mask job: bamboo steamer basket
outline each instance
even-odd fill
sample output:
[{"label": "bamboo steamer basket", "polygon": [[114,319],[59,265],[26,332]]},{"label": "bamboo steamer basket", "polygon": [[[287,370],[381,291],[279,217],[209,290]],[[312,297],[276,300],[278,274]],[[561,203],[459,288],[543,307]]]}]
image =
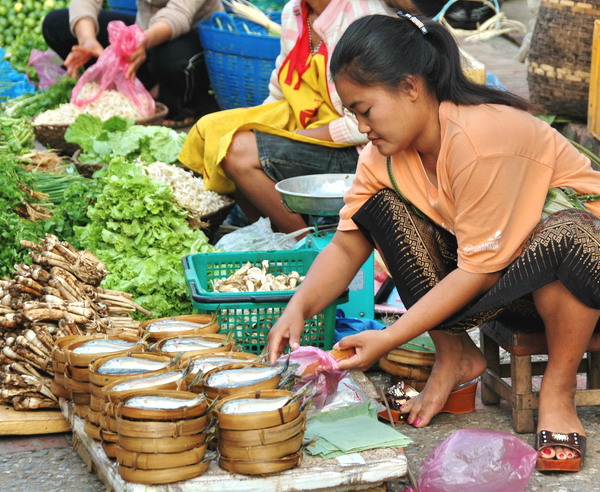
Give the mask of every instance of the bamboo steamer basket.
[{"label": "bamboo steamer basket", "polygon": [[91,394],[90,399],[90,409],[96,412],[102,412],[103,410],[103,401],[93,394]]},{"label": "bamboo steamer basket", "polygon": [[64,376],[64,383],[65,389],[71,393],[81,393],[90,394],[89,382],[83,382],[72,379],[67,372]]},{"label": "bamboo steamer basket", "polygon": [[211,461],[207,460],[197,464],[173,468],[153,470],[132,468],[121,465],[118,466],[119,473],[124,480],[134,483],[147,484],[165,484],[184,480],[188,480],[201,475],[208,469],[210,462]]},{"label": "bamboo steamer basket", "polygon": [[178,352],[164,352],[162,348],[166,342],[173,339],[200,338],[215,342],[223,341],[224,345],[218,347],[182,352],[182,359],[186,359],[194,355],[209,354],[232,351],[234,346],[234,341],[227,341],[229,336],[222,334],[214,333],[214,334],[170,336],[171,337],[163,338],[156,343],[156,347],[151,352],[165,356],[174,357]]},{"label": "bamboo steamer basket", "polygon": [[84,424],[84,432],[89,436],[96,440],[100,441],[101,439],[100,429],[98,426],[86,421]]},{"label": "bamboo steamer basket", "polygon": [[104,335],[96,338],[102,338],[110,340],[121,340],[129,342],[139,342],[137,345],[117,351],[113,351],[106,353],[82,354],[72,352],[81,345],[90,340],[90,339],[75,341],[64,348],[68,365],[87,369],[90,363],[97,359],[107,355],[112,355],[123,354],[129,352],[135,353],[145,351],[145,346],[138,337],[127,335],[121,335],[117,336],[111,335]]},{"label": "bamboo steamer basket", "polygon": [[212,315],[202,314],[194,314],[190,315],[185,315],[152,319],[145,321],[140,324],[140,329],[145,331],[150,324],[159,321],[187,321],[192,323],[196,323],[204,325],[203,327],[191,330],[172,331],[164,332],[150,332],[148,335],[148,340],[153,341],[158,341],[167,338],[171,338],[186,335],[194,335],[194,336],[219,333],[218,332],[220,328],[218,322],[214,319]]},{"label": "bamboo steamer basket", "polygon": [[282,458],[291,454],[299,451],[303,443],[304,436],[304,432],[301,432],[296,435],[284,441],[278,442],[272,444],[253,446],[239,446],[231,444],[227,442],[218,442],[218,448],[221,456],[231,459],[244,460],[272,460]]},{"label": "bamboo steamer basket", "polygon": [[[89,384],[90,392],[93,401],[94,399],[99,401],[100,406],[102,405],[104,397],[103,388],[102,386],[98,386],[90,382]],[[99,410],[101,409],[96,409]]]},{"label": "bamboo steamer basket", "polygon": [[219,429],[218,436],[219,445],[236,446],[246,447],[247,446],[255,446],[268,445],[285,441],[305,431],[306,423],[306,417],[302,413],[298,418],[290,422],[277,426],[263,429],[239,430],[233,430]]},{"label": "bamboo steamer basket", "polygon": [[89,406],[84,404],[74,404],[74,414],[83,419],[87,418],[86,417]]},{"label": "bamboo steamer basket", "polygon": [[119,437],[117,433],[101,428],[100,430],[101,438],[102,436],[102,441],[105,442],[115,444],[118,442]]},{"label": "bamboo steamer basket", "polygon": [[131,468],[146,470],[168,469],[191,465],[200,463],[204,459],[207,448],[206,444],[201,445],[187,451],[176,453],[139,453],[126,450],[117,445],[116,452],[117,462],[121,465]]},{"label": "bamboo steamer basket", "polygon": [[431,367],[423,367],[400,364],[391,361],[386,357],[382,357],[379,361],[379,365],[380,369],[390,374],[404,378],[421,381],[426,381],[431,373]]},{"label": "bamboo steamer basket", "polygon": [[50,388],[53,394],[57,397],[66,399],[70,398],[70,394],[65,388],[63,382],[64,378],[61,374],[58,378],[55,372],[55,377],[51,380],[51,384]]},{"label": "bamboo steamer basket", "polygon": [[120,417],[116,417],[116,429],[118,434],[123,436],[148,438],[175,437],[187,435],[194,435],[203,432],[207,427],[209,420],[207,414],[196,418],[173,421],[143,421],[131,420]]},{"label": "bamboo steamer basket", "polygon": [[150,360],[160,362],[172,362],[174,358],[167,356],[157,355],[149,353],[130,352],[123,354],[124,353],[106,355],[95,360],[89,364],[89,381],[98,387],[102,387],[112,382],[127,376],[147,374],[162,370],[158,369],[142,373],[130,374],[122,374],[116,375],[99,373],[98,370],[104,363],[114,358],[129,356],[146,360]]},{"label": "bamboo steamer basket", "polygon": [[64,350],[66,346],[77,341],[82,340],[89,340],[99,338],[103,338],[103,335],[69,335],[58,338],[55,343],[52,353],[52,360],[63,364],[67,362],[67,358]]},{"label": "bamboo steamer basket", "polygon": [[70,393],[70,398],[76,406],[89,406],[91,397],[92,396],[88,393]]},{"label": "bamboo steamer basket", "polygon": [[91,424],[98,426],[100,425],[100,422],[101,412],[96,411],[92,409],[90,404],[86,416],[86,420]]},{"label": "bamboo steamer basket", "polygon": [[210,376],[224,370],[239,369],[247,367],[269,367],[264,364],[254,363],[235,363],[218,367],[204,374],[202,378],[202,389],[209,399],[213,400],[218,397],[225,398],[247,392],[273,389],[277,388],[282,376],[278,374],[267,380],[247,385],[230,388],[217,388],[209,386],[207,382]]},{"label": "bamboo steamer basket", "polygon": [[117,454],[117,449],[118,445],[116,443],[102,442],[101,441],[101,445],[107,457],[112,459],[116,458]]},{"label": "bamboo steamer basket", "polygon": [[115,416],[108,415],[104,412],[100,412],[100,422],[99,424],[102,429],[109,431],[113,433],[117,433],[117,424]]},{"label": "bamboo steamer basket", "polygon": [[219,411],[223,404],[229,401],[245,398],[267,398],[292,397],[293,393],[289,391],[283,390],[270,389],[241,393],[224,399],[215,406],[215,414],[218,420],[220,432],[224,429],[231,430],[240,430],[263,429],[282,425],[295,420],[300,416],[300,401],[298,400],[279,409],[266,412],[251,414],[225,414]]},{"label": "bamboo steamer basket", "polygon": [[129,419],[148,420],[179,420],[193,418],[197,417],[205,413],[208,405],[205,399],[197,405],[176,409],[144,409],[127,407],[125,404],[130,398],[148,396],[171,397],[191,400],[196,398],[200,395],[188,391],[166,390],[146,390],[121,399],[115,410],[116,416]]},{"label": "bamboo steamer basket", "polygon": [[[222,352],[218,352],[206,354],[199,354],[187,357],[181,367],[186,367],[188,365],[206,358],[218,356],[229,357],[237,359],[241,361],[248,361],[255,360],[258,356],[255,354],[246,352],[228,351],[224,351]],[[191,382],[195,377],[197,373],[190,373],[187,377],[188,382]]]},{"label": "bamboo steamer basket", "polygon": [[64,374],[66,366],[66,362],[63,362],[57,361],[53,359],[52,362],[52,367],[55,374]]},{"label": "bamboo steamer basket", "polygon": [[175,437],[147,438],[125,436],[117,434],[118,438],[118,443],[120,447],[126,450],[141,453],[175,453],[187,451],[202,445],[206,443],[207,435],[202,432],[194,435],[186,435]]},{"label": "bamboo steamer basket", "polygon": [[[120,391],[112,391],[112,389],[119,384],[158,375],[167,372],[173,372],[169,367],[155,371],[131,376],[126,376],[118,379],[102,387],[104,405],[103,410],[110,407],[114,407],[114,405],[110,406],[106,403],[118,404],[123,399],[131,395],[136,395],[140,392],[146,392],[150,390],[180,390],[185,391],[187,387],[185,381],[185,377],[173,382],[163,383],[158,383],[154,386],[150,386],[142,388],[131,389]],[[115,415],[114,410],[111,409],[111,414]]]},{"label": "bamboo steamer basket", "polygon": [[277,459],[271,460],[262,460],[258,461],[252,460],[237,460],[228,458],[221,456],[219,462],[220,467],[230,472],[251,475],[264,475],[276,473],[296,467],[301,463],[302,457],[302,452],[296,452],[294,454]]}]

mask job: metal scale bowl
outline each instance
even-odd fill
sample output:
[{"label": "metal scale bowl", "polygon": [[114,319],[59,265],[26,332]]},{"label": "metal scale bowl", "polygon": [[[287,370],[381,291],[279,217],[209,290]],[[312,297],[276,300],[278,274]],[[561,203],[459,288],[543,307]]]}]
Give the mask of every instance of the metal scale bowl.
[{"label": "metal scale bowl", "polygon": [[[297,244],[296,248],[309,249],[319,251],[325,248],[333,237],[335,231],[318,231],[318,217],[337,217],[344,204],[343,197],[350,188],[354,179],[354,174],[338,174],[334,173],[302,176],[289,178],[276,183],[275,188],[280,193],[284,206],[292,212],[307,215],[313,218],[315,232],[308,235]],[[338,306],[345,311],[346,317],[365,318],[374,318],[374,287],[373,283],[374,269],[373,255],[372,254],[355,276],[349,287],[350,294],[348,303]]]}]

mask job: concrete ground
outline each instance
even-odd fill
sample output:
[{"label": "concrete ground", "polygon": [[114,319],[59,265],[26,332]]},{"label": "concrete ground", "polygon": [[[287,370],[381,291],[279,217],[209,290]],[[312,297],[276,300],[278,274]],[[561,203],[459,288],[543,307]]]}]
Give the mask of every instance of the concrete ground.
[{"label": "concrete ground", "polygon": [[[57,434],[49,436],[0,437],[0,491],[38,492],[101,491],[104,487],[95,474],[89,472],[70,444],[70,434]],[[406,424],[399,424],[398,429],[412,439],[414,443],[405,449],[410,468],[416,476],[421,463],[438,443],[459,429],[472,428],[512,432],[512,417],[510,408],[504,401],[498,406],[483,406],[478,398],[477,408],[475,412],[463,415],[439,414],[427,428],[416,429]],[[588,436],[588,447],[584,471],[573,474],[545,474],[533,472],[527,491],[582,491],[589,492],[598,490],[598,475],[600,471],[600,409],[596,407],[580,408],[579,412]],[[501,37],[482,42],[471,43],[460,42],[464,49],[486,65],[487,70],[493,72],[508,89],[527,98],[526,66],[516,61],[518,46],[508,39]],[[505,0],[502,8],[509,18],[519,20],[527,24],[529,17],[526,0]],[[368,375],[377,386],[386,386],[389,382],[389,377],[382,373],[375,372]],[[394,492],[402,491],[410,482],[406,479],[389,485],[389,489]],[[518,436],[532,445],[533,433]]]}]

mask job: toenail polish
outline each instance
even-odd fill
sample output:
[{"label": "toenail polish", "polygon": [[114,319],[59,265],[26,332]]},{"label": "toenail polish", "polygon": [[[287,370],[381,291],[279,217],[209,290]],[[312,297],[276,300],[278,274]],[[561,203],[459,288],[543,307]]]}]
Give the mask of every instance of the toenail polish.
[{"label": "toenail polish", "polygon": [[566,456],[562,453],[558,455],[559,458],[563,458]]},{"label": "toenail polish", "polygon": [[413,425],[416,426],[422,421],[420,420],[422,419],[418,418],[414,421]]},{"label": "toenail polish", "polygon": [[544,454],[549,455],[547,454],[551,454],[551,450],[547,448],[542,451],[543,453]]},{"label": "toenail polish", "polygon": [[407,420],[407,423],[411,425],[413,424],[413,419],[409,417]]}]

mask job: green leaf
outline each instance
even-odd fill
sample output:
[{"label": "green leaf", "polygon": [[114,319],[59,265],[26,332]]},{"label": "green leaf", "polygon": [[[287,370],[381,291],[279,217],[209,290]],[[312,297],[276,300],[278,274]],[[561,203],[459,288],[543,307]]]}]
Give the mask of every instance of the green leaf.
[{"label": "green leaf", "polygon": [[78,116],[76,120],[67,128],[65,135],[65,139],[67,142],[74,143],[80,146],[85,153],[93,153],[93,148],[94,142],[103,131],[103,125],[101,120],[94,116],[85,113]]}]

